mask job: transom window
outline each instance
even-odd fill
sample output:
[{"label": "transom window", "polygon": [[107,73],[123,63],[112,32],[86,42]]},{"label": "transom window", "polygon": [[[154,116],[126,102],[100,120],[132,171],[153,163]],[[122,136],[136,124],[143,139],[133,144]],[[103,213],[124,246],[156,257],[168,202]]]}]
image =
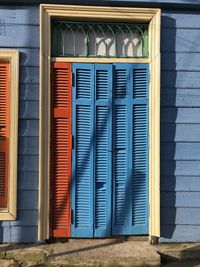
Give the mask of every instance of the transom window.
[{"label": "transom window", "polygon": [[70,57],[108,57],[131,58],[137,58],[148,57],[148,24],[113,23],[102,23],[80,22],[58,21],[52,21],[52,56],[57,57],[61,56]]}]

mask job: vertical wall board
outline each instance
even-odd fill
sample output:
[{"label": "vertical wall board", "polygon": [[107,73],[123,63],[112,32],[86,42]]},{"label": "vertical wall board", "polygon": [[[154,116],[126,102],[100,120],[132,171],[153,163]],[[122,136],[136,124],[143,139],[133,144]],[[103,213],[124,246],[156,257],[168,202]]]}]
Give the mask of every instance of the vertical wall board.
[{"label": "vertical wall board", "polygon": [[[9,222],[0,222],[0,242],[37,242],[37,224],[36,215],[38,207],[38,155],[39,117],[39,6],[10,6],[0,6],[0,49],[7,49],[12,48],[19,49],[20,67],[20,80],[19,89],[20,101],[19,106],[20,112],[19,127],[18,134],[23,138],[19,138],[19,151],[20,155],[18,158],[18,175],[17,179],[18,185],[18,204],[17,220],[11,223]],[[14,225],[23,225],[23,227],[14,227]],[[33,143],[29,137],[33,137],[34,141]],[[32,215],[34,216],[34,220],[30,220]],[[34,228],[32,226],[34,222]]]},{"label": "vertical wall board", "polygon": [[200,32],[199,27],[200,15],[199,11],[190,12],[186,10],[182,11],[164,10],[162,14],[161,44],[162,60],[161,112],[161,235],[160,242],[199,242],[200,228],[198,215],[200,206],[200,201],[199,197],[200,193],[200,158],[199,154],[200,134],[200,122],[199,118],[200,96],[200,79],[200,65],[198,60],[200,49],[198,44],[200,39]]}]

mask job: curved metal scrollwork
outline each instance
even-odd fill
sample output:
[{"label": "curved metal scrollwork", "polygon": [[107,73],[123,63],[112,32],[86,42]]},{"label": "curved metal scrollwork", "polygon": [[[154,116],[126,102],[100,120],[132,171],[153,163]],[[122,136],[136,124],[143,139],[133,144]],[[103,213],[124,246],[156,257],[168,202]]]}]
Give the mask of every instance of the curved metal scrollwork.
[{"label": "curved metal scrollwork", "polygon": [[121,57],[125,58],[148,57],[148,25],[144,24],[113,23],[96,23],[80,22],[58,21],[52,21],[52,56],[79,57]]}]

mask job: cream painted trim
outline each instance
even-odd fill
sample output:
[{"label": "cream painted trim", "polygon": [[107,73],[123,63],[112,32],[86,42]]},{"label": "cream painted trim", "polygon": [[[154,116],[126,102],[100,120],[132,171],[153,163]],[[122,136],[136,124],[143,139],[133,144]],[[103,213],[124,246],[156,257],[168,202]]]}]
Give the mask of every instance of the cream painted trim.
[{"label": "cream painted trim", "polygon": [[[149,46],[150,46],[148,63],[150,63],[150,71],[151,75],[149,96],[150,100],[150,109],[149,113],[150,125],[149,133],[150,137],[149,164],[149,203],[150,207],[149,232],[149,236],[160,236],[160,18],[161,14],[160,9],[140,8],[108,7],[104,7],[65,5],[58,5],[42,4],[40,7],[40,109],[39,166],[39,205],[38,238],[40,240],[49,239],[49,190],[50,178],[49,174],[50,164],[50,86],[51,40],[51,18],[60,18],[69,20],[98,21],[115,21],[149,23]],[[73,58],[73,62],[86,62],[86,59],[77,59]],[[133,58],[130,62],[137,62]],[[65,60],[60,57],[59,61]],[[139,62],[144,64],[143,60]],[[53,61],[58,59],[52,58]],[[93,58],[92,62],[96,62]],[[122,62],[118,60],[117,62]]]},{"label": "cream painted trim", "polygon": [[8,192],[8,208],[0,209],[0,220],[15,220],[17,215],[17,164],[18,152],[17,154],[18,148],[18,110],[19,74],[19,54],[18,50],[0,50],[0,61],[10,62],[10,132],[9,153],[9,157]]},{"label": "cream painted trim", "polygon": [[80,58],[76,57],[72,58],[60,57],[52,57],[51,60],[53,62],[71,62],[76,63],[74,62],[83,63],[118,63],[149,63],[149,58],[127,58],[129,59],[123,58],[83,58],[85,57]]}]

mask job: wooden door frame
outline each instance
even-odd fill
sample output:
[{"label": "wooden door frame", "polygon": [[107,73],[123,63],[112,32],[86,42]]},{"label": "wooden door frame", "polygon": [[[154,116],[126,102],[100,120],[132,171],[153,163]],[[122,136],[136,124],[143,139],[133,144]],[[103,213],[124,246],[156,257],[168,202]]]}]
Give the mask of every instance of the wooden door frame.
[{"label": "wooden door frame", "polygon": [[149,63],[150,67],[149,102],[149,193],[149,235],[159,237],[160,235],[160,39],[161,9],[141,8],[107,7],[91,6],[58,5],[42,4],[40,7],[40,117],[39,140],[39,198],[38,235],[38,240],[44,240],[49,238],[50,182],[50,136],[51,102],[50,77],[51,61],[66,61],[66,58],[51,58],[51,18],[58,18],[74,20],[97,21],[111,21],[139,23],[149,23],[149,57],[146,59],[114,59],[68,58],[67,61],[72,62],[112,63],[116,62],[120,63],[124,62],[129,63]]}]

